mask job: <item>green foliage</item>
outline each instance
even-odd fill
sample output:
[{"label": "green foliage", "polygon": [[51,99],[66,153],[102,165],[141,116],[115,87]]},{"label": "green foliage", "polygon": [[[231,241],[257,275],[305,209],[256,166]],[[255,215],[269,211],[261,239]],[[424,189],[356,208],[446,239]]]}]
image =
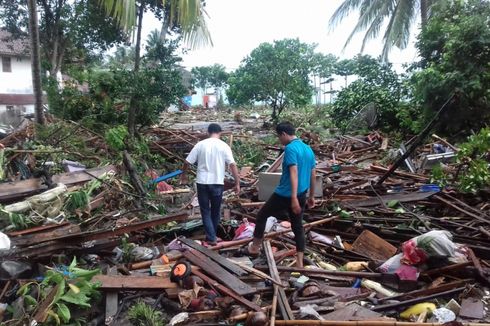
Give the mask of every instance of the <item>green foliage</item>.
[{"label": "green foliage", "polygon": [[430,181],[431,183],[435,183],[441,187],[445,187],[449,182],[448,177],[440,163],[436,165],[432,168]]},{"label": "green foliage", "polygon": [[344,0],[333,14],[329,21],[330,28],[335,28],[348,16],[353,12],[359,12],[359,17],[357,23],[344,44],[344,49],[352,40],[355,34],[365,30],[365,32],[361,48],[362,53],[368,41],[379,36],[382,29],[384,29],[383,36],[384,45],[382,54],[383,60],[387,59],[389,53],[393,47],[404,49],[408,44],[414,22],[418,21],[417,16],[421,16],[422,25],[423,27],[432,11],[432,5],[439,3],[448,1],[446,0],[421,0],[399,1],[395,2],[383,0]]},{"label": "green foliage", "polygon": [[466,143],[461,144],[458,154],[458,160],[467,165],[467,169],[463,171],[462,175],[460,177],[460,191],[474,193],[481,189],[490,186],[490,170],[489,166],[490,160],[490,128],[488,127],[482,129],[478,134],[470,136]]},{"label": "green foliage", "polygon": [[363,109],[370,104],[375,106],[379,119],[378,126],[384,129],[398,129],[400,124],[397,115],[402,92],[402,87],[399,76],[393,70],[390,64],[384,63],[371,57],[359,55],[350,61],[339,61],[338,74],[343,73],[345,76],[355,74],[359,78],[340,91],[333,105],[331,115],[332,119],[338,127],[344,130],[348,127],[350,121]]},{"label": "green foliage", "polygon": [[[76,65],[87,65],[96,57],[93,53],[105,50],[125,40],[126,36],[118,27],[114,19],[108,18],[101,9],[97,1],[76,1],[61,0],[57,1],[38,1],[39,19],[39,35],[43,65],[47,69],[54,71]],[[18,1],[0,1],[0,25],[16,35],[28,36],[28,19],[27,0]]]},{"label": "green foliage", "polygon": [[[262,147],[254,140],[240,139],[235,139],[233,142],[233,150],[236,161],[238,166],[249,166],[256,167],[263,163],[266,157],[266,153]],[[226,137],[224,140],[226,141]]]},{"label": "green foliage", "polygon": [[479,133],[468,137],[467,142],[461,144],[457,156],[458,166],[456,174],[451,177],[448,172],[444,171],[441,166],[434,167],[432,171],[431,182],[435,182],[442,186],[449,184],[449,179],[453,180],[460,191],[467,193],[475,193],[490,186],[490,127],[482,129]]},{"label": "green foliage", "polygon": [[67,195],[67,197],[65,204],[65,208],[67,212],[73,213],[79,209],[84,209],[88,207],[91,199],[92,193],[96,190],[102,186],[102,180],[108,179],[107,175],[103,175],[97,179],[92,180],[85,185],[80,190],[71,192]]},{"label": "green foliage", "polygon": [[243,60],[240,66],[228,79],[229,88],[227,92],[228,99],[232,105],[248,105],[258,102],[263,102],[272,108],[272,118],[276,120],[285,108],[293,106],[303,106],[311,102],[312,90],[309,77],[315,67],[314,54],[315,45],[303,43],[296,39],[285,39],[271,43],[262,43]]},{"label": "green foliage", "polygon": [[227,82],[229,75],[226,71],[224,66],[220,64],[215,64],[210,66],[205,66],[195,67],[191,69],[192,77],[192,82],[193,86],[197,87],[205,91],[209,88],[221,88],[225,86]]},{"label": "green foliage", "polygon": [[55,270],[48,270],[46,273],[42,282],[33,282],[27,283],[20,287],[16,294],[24,298],[24,305],[25,313],[30,314],[35,313],[37,307],[57,286],[57,290],[51,305],[48,309],[48,316],[47,325],[67,325],[72,322],[77,323],[73,318],[73,311],[77,309],[82,309],[91,308],[91,301],[100,299],[100,294],[97,290],[98,284],[90,282],[93,276],[98,274],[100,270],[88,270],[77,267],[77,262],[75,257],[72,262],[67,268],[66,272]]},{"label": "green foliage", "polygon": [[418,37],[417,48],[422,59],[416,66],[423,69],[415,72],[412,77],[415,99],[417,104],[424,108],[426,121],[434,114],[453,92],[457,91],[457,100],[451,104],[446,114],[441,117],[438,133],[454,136],[457,132],[461,135],[469,134],[473,130],[482,128],[487,124],[490,118],[490,62],[490,33],[488,17],[490,17],[490,3],[485,0],[471,0],[467,1],[446,1],[437,8],[437,15],[433,16]]},{"label": "green foliage", "polygon": [[75,121],[86,120],[93,120],[95,125],[99,124],[117,125],[124,124],[127,120],[127,111],[132,96],[137,107],[136,122],[142,126],[147,126],[157,122],[159,113],[172,104],[177,103],[186,92],[182,82],[181,74],[177,68],[170,68],[159,65],[151,68],[143,68],[137,73],[125,70],[91,72],[88,77],[89,92],[84,92],[76,85],[68,85],[59,92],[55,88],[51,88],[48,94],[50,105],[50,111],[62,118]]},{"label": "green foliage", "polygon": [[122,125],[115,127],[107,130],[105,134],[105,140],[108,146],[115,151],[120,151],[124,150],[126,146],[125,141],[129,134],[126,126]]},{"label": "green foliage", "polygon": [[142,301],[139,301],[128,310],[128,315],[129,319],[133,325],[138,326],[165,326],[162,312],[156,310]]}]

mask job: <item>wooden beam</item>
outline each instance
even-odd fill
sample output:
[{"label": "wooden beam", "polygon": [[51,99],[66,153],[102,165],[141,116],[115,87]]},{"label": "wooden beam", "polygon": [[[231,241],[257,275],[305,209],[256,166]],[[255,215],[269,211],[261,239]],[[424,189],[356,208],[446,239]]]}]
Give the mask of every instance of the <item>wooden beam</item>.
[{"label": "wooden beam", "polygon": [[253,310],[259,312],[257,311],[262,311],[261,307],[254,303],[246,299],[242,296],[238,295],[226,287],[220,284],[206,275],[196,269],[192,269],[192,273],[200,278],[211,286],[217,289],[224,294],[229,296],[236,300],[236,301]]},{"label": "wooden beam", "polygon": [[196,265],[210,275],[212,275],[222,284],[231,289],[241,296],[251,294],[256,292],[256,290],[233,275],[216,263],[211,260],[204,260],[191,251],[187,250],[183,252],[183,256],[187,259],[193,264]]},{"label": "wooden beam", "polygon": [[[278,288],[276,285],[278,296],[277,294],[277,299],[280,311],[283,319],[288,320],[294,320],[294,316],[288,301],[288,297],[287,297],[283,288]],[[274,279],[278,282],[282,282],[273,256],[272,248],[268,240],[264,241],[263,245],[267,260],[271,276]]]},{"label": "wooden beam", "polygon": [[179,286],[175,283],[170,281],[170,279],[165,277],[151,276],[144,276],[140,277],[130,276],[97,275],[92,278],[92,282],[100,282],[101,284],[100,289],[105,290],[161,290],[173,288],[177,288]]},{"label": "wooden beam", "polygon": [[241,276],[248,275],[248,273],[237,265],[232,262],[214,251],[204,247],[192,240],[181,237],[179,241],[191,248],[198,251],[206,256],[229,271],[236,275]]}]

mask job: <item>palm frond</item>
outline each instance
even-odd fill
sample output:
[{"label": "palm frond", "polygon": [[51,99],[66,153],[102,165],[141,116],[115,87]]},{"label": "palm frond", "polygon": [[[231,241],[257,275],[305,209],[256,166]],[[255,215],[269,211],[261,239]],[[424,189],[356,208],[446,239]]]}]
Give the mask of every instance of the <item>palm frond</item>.
[{"label": "palm frond", "polygon": [[210,44],[212,46],[212,41],[210,33],[207,27],[206,19],[207,14],[202,5],[201,0],[162,0],[164,4],[169,2],[170,12],[170,24],[176,24],[181,27],[183,39],[191,48],[196,48]]},{"label": "palm frond", "polygon": [[393,11],[394,3],[393,1],[384,1],[383,7],[379,9],[379,11],[376,16],[373,20],[370,27],[369,27],[364,36],[361,48],[361,53],[364,52],[365,47],[368,41],[377,37],[386,18],[390,16],[391,12]]},{"label": "palm frond", "polygon": [[106,13],[117,21],[119,26],[125,31],[133,29],[136,24],[136,5],[135,0],[99,0],[99,4],[103,7]]},{"label": "palm frond", "polygon": [[384,35],[384,44],[382,54],[382,59],[387,60],[389,53],[393,46],[403,49],[407,46],[409,40],[411,28],[416,17],[417,4],[417,0],[398,0],[392,14]]},{"label": "palm frond", "polygon": [[361,6],[363,2],[370,1],[368,0],[346,0],[338,7],[329,20],[329,31],[331,31],[344,19],[353,11],[357,9]]},{"label": "palm frond", "polygon": [[343,49],[345,49],[352,39],[355,34],[364,30],[371,27],[373,23],[376,25],[371,29],[370,35],[374,35],[371,37],[376,37],[378,32],[375,27],[383,22],[385,18],[389,16],[389,8],[391,8],[392,0],[366,0],[363,4],[360,9],[361,13],[356,25],[347,39],[344,45]]}]

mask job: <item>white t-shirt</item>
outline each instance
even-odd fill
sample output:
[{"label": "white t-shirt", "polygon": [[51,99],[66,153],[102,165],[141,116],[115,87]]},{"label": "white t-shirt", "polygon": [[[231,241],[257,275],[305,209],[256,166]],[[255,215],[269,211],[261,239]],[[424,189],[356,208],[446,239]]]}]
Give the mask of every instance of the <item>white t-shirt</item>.
[{"label": "white t-shirt", "polygon": [[225,166],[230,164],[235,163],[231,149],[225,142],[217,138],[209,138],[197,143],[193,148],[185,160],[191,164],[195,164],[197,161],[197,177],[196,182],[200,184],[215,184],[224,185]]}]

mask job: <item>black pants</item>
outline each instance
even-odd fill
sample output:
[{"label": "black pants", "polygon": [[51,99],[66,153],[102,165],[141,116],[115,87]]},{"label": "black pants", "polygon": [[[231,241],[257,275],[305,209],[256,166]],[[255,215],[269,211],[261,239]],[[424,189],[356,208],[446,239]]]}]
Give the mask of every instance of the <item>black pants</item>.
[{"label": "black pants", "polygon": [[273,216],[279,219],[283,218],[287,214],[289,218],[293,232],[295,236],[296,248],[298,252],[305,252],[305,237],[302,223],[303,215],[306,203],[306,192],[297,196],[301,209],[301,213],[297,215],[292,212],[291,205],[291,198],[278,195],[274,193],[267,201],[258,213],[255,225],[254,237],[261,239],[263,238],[266,224],[268,217]]}]

